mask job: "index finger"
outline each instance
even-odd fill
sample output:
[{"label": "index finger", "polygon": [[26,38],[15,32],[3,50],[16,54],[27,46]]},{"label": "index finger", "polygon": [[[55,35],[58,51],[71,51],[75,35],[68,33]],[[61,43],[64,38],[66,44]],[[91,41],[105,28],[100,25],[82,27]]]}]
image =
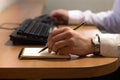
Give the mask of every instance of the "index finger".
[{"label": "index finger", "polygon": [[48,37],[48,41],[51,40],[52,37],[64,32],[65,30],[66,32],[66,28],[58,28],[60,29],[56,29],[51,32],[50,33]]}]

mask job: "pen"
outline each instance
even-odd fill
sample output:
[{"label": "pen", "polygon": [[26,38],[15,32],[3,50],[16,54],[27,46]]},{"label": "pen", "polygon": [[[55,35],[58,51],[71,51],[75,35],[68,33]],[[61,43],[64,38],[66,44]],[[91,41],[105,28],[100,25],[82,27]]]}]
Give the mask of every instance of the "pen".
[{"label": "pen", "polygon": [[[83,22],[81,23],[72,30],[76,30],[80,27],[86,23]],[[46,46],[40,50],[39,53],[47,49],[49,47],[47,46]]]},{"label": "pen", "polygon": [[73,30],[76,30],[80,27],[85,24],[83,21],[82,23],[75,27]]},{"label": "pen", "polygon": [[39,53],[47,49],[49,47],[47,46],[46,46],[40,50]]}]

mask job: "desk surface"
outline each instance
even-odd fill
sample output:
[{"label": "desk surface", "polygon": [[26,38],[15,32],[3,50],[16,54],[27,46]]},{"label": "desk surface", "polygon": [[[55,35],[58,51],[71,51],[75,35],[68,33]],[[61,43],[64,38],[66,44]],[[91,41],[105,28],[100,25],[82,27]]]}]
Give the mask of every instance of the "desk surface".
[{"label": "desk surface", "polygon": [[[82,58],[71,60],[20,60],[18,59],[18,55],[22,47],[41,47],[39,46],[30,46],[26,45],[22,46],[13,45],[11,41],[8,39],[10,39],[9,36],[11,34],[12,30],[6,30],[0,29],[0,74],[0,78],[15,78],[13,79],[20,78],[83,78],[88,77],[99,76],[107,74],[112,72],[116,70],[118,66],[118,59],[116,58],[108,58],[98,57]],[[44,0],[18,0],[20,1],[16,3],[6,10],[4,12],[0,13],[0,24],[7,23],[19,23],[23,21],[24,19],[29,18],[33,18],[40,15],[44,5]],[[91,36],[95,33],[99,33],[99,32],[96,28],[92,27],[80,27],[81,31],[80,33],[85,35],[87,36]],[[18,27],[15,25],[4,25],[4,27],[8,27],[12,28],[13,27]],[[89,33],[89,35],[86,34]]]}]

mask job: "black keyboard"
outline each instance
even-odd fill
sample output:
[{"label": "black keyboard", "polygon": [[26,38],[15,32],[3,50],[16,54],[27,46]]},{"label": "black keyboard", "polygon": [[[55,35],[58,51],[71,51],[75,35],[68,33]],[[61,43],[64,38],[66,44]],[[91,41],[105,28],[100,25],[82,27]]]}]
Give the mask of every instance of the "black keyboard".
[{"label": "black keyboard", "polygon": [[57,24],[47,15],[43,15],[38,17],[37,17],[33,19],[27,19],[21,23],[21,25],[14,31],[13,32],[10,36],[10,40],[14,43],[12,44],[38,44],[42,45],[46,44],[48,36],[49,36],[50,31],[52,31],[56,26],[57,28]]}]

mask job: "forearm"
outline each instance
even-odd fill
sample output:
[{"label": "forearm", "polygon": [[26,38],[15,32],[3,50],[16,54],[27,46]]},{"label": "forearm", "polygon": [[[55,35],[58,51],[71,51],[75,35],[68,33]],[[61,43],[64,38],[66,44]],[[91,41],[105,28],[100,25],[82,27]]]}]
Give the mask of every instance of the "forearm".
[{"label": "forearm", "polygon": [[80,23],[82,18],[84,17],[84,22],[85,20],[86,24],[90,25],[94,25],[99,26],[103,24],[101,23],[107,16],[112,14],[112,12],[111,11],[105,12],[95,13],[91,12],[93,11],[87,10],[83,12],[79,10],[70,10],[69,12],[68,10],[69,20],[69,24],[79,24]]},{"label": "forearm", "polygon": [[94,25],[101,29],[104,29],[109,32],[116,32],[120,31],[119,25],[120,27],[119,19],[120,18],[116,17],[116,15],[111,11],[96,13],[92,13],[92,12],[88,10],[89,11],[82,12],[79,10],[72,10],[74,11],[70,11],[68,12],[69,16],[69,24],[79,24],[80,23],[82,18],[84,17],[84,21],[85,21],[87,25]]}]

